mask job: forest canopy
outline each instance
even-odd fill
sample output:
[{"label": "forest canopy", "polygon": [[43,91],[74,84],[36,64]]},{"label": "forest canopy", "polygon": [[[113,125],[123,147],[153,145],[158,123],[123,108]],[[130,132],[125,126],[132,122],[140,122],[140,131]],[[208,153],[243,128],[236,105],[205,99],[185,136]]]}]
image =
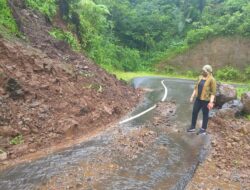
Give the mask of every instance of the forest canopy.
[{"label": "forest canopy", "polygon": [[[55,28],[49,33],[56,38],[67,41],[75,50],[87,52],[88,56],[101,65],[108,69],[115,69],[125,71],[150,71],[154,70],[156,64],[163,60],[171,58],[188,50],[203,40],[218,36],[240,36],[250,38],[250,4],[249,0],[148,0],[49,0],[45,1],[39,0],[25,0],[27,6],[33,9],[37,9],[52,21],[54,16],[59,13],[61,17],[67,24],[67,31],[63,31],[59,28]],[[12,30],[16,30],[11,21],[2,19],[5,13],[9,17],[9,13],[6,8],[7,0],[0,0],[0,13],[1,23],[8,27]],[[1,12],[4,8],[5,12]]]}]

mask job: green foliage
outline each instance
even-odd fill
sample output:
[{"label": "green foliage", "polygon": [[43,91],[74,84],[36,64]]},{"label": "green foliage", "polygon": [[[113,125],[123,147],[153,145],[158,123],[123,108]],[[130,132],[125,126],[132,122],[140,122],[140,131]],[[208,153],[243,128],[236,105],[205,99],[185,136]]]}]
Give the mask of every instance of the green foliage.
[{"label": "green foliage", "polygon": [[75,50],[79,50],[81,49],[80,45],[77,40],[71,32],[66,32],[59,29],[54,29],[48,33],[51,35],[56,39],[61,40],[62,40],[66,42]]},{"label": "green foliage", "polygon": [[189,70],[184,74],[189,77],[196,78],[199,76],[199,73],[195,71],[191,70]]},{"label": "green foliage", "polygon": [[15,137],[10,140],[10,144],[12,145],[16,145],[24,143],[24,140],[22,135],[19,135]]},{"label": "green foliage", "polygon": [[164,68],[164,72],[167,74],[174,74],[176,71],[177,70],[173,67],[169,65],[168,65]]},{"label": "green foliage", "polygon": [[238,99],[240,99],[242,94],[246,92],[249,92],[250,90],[250,86],[239,86],[235,89],[237,90],[237,95]]},{"label": "green foliage", "polygon": [[250,121],[250,114],[246,115],[245,114],[245,118]]},{"label": "green foliage", "polygon": [[41,0],[26,0],[27,5],[32,8],[38,10],[49,18],[51,18],[56,15],[57,7],[56,0],[45,0],[47,1]]},{"label": "green foliage", "polygon": [[96,91],[101,93],[102,91],[103,93],[103,89],[102,85],[94,83],[92,84],[91,84],[84,88],[91,89],[97,90]]},{"label": "green foliage", "polygon": [[[250,37],[250,4],[249,0],[155,0],[148,1],[140,0],[50,0],[43,1],[38,0],[26,0],[27,4],[31,7],[38,10],[50,18],[56,14],[56,10],[59,10],[62,17],[68,25],[68,32],[55,29],[49,33],[56,38],[65,41],[77,50],[83,50],[87,53],[89,57],[102,66],[110,70],[135,71],[154,71],[155,64],[172,58],[177,55],[185,52],[203,40],[217,36],[228,36],[237,35]],[[242,75],[235,69],[229,67],[217,72],[218,79],[227,80],[238,80],[245,81],[249,80],[248,70]],[[168,66],[164,70],[169,74],[177,73],[177,69]],[[193,78],[197,74],[189,70],[186,75]]]},{"label": "green foliage", "polygon": [[243,72],[238,70],[239,69],[234,68],[230,66],[228,66],[222,69],[217,70],[216,74],[216,78],[220,79],[218,80],[230,81],[247,82],[249,82],[250,80],[250,66],[246,67]]},{"label": "green foliage", "polygon": [[0,33],[5,32],[9,32],[15,35],[17,35],[19,34],[17,26],[15,21],[13,17],[10,9],[7,3],[7,0],[0,0]]},{"label": "green foliage", "polygon": [[249,66],[245,68],[244,73],[244,80],[246,81],[250,81],[250,66]]},{"label": "green foliage", "polygon": [[211,36],[213,36],[214,32],[214,31],[211,27],[207,26],[205,26],[199,29],[195,29],[188,31],[187,36],[186,38],[188,43],[191,44],[195,44],[210,37]]},{"label": "green foliage", "polygon": [[220,80],[231,81],[236,80],[240,81],[239,80],[241,76],[240,71],[232,67],[228,66],[222,69],[217,70],[216,74],[216,78],[218,78]]}]

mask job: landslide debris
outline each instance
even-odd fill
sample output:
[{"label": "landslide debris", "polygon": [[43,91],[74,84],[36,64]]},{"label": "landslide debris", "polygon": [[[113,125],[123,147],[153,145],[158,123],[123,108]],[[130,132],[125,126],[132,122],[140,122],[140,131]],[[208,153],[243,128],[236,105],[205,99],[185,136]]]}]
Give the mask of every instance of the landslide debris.
[{"label": "landslide debris", "polygon": [[109,74],[79,52],[75,52],[70,49],[69,45],[62,41],[58,41],[49,35],[49,31],[53,28],[53,24],[49,22],[41,14],[26,7],[23,0],[17,2],[9,0],[11,7],[20,29],[25,36],[27,42],[14,40],[10,41],[0,38],[0,150],[3,156],[0,163],[5,164],[3,161],[7,159],[14,159],[26,154],[35,152],[44,148],[61,143],[66,143],[68,139],[75,139],[90,134],[97,129],[106,127],[126,113],[135,105],[139,97],[136,91],[119,80],[114,76]]},{"label": "landslide debris", "polygon": [[199,189],[233,189],[238,190],[244,189],[249,189],[250,185],[250,166],[249,162],[250,154],[250,140],[249,136],[250,132],[250,122],[244,119],[240,119],[230,118],[225,119],[224,116],[215,116],[209,123],[208,131],[212,134],[211,145],[212,146],[211,151],[207,159],[201,165],[196,172],[193,179],[192,179],[187,188],[188,190]]}]

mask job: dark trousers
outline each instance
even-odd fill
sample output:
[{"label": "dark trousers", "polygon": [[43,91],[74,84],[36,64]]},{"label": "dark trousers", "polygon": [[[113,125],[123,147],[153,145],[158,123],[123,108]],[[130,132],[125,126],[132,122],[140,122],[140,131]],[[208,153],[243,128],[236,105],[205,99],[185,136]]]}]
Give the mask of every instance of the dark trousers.
[{"label": "dark trousers", "polygon": [[194,103],[192,115],[192,121],[191,128],[195,128],[197,120],[198,115],[200,110],[202,109],[203,115],[202,128],[206,130],[207,128],[209,112],[209,108],[208,110],[207,106],[209,102],[210,101],[204,101],[197,98],[196,99]]}]

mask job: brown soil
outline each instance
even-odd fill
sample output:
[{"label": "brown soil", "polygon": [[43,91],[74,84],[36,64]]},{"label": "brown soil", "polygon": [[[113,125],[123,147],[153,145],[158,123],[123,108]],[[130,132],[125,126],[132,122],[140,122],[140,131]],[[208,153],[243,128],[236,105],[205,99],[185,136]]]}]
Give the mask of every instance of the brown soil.
[{"label": "brown soil", "polygon": [[[0,38],[0,139],[0,149],[7,153],[7,157],[8,163],[6,160],[0,162],[0,168],[20,160],[22,156],[32,153],[54,146],[47,153],[57,149],[54,145],[62,144],[58,147],[63,147],[71,141],[71,145],[78,141],[75,139],[83,139],[97,132],[95,131],[108,127],[131,109],[138,101],[140,95],[136,91],[106,72],[83,55],[72,51],[67,44],[61,41],[57,41],[48,35],[48,32],[53,26],[41,15],[25,8],[22,1],[11,1],[14,14],[18,20],[19,25],[30,43],[24,42],[11,42]],[[19,139],[12,139],[18,135]],[[39,156],[46,154],[43,151]]]},{"label": "brown soil", "polygon": [[187,190],[209,190],[213,189],[234,190],[240,189],[249,190],[250,184],[250,164],[249,160],[250,156],[250,122],[243,119],[229,119],[225,120],[225,118],[215,117],[210,122],[209,127],[209,131],[212,136],[211,146],[212,145],[211,151],[209,155],[205,161],[198,168],[192,180],[188,185]]},{"label": "brown soil", "polygon": [[158,67],[163,68],[170,65],[176,68],[180,71],[187,71],[189,70],[199,72],[204,64],[211,64],[215,70],[229,65],[235,68],[242,70],[249,65],[250,59],[249,48],[250,50],[250,40],[246,38],[236,37],[236,36],[232,38],[228,38],[222,37],[206,40],[181,55],[179,55],[174,58],[161,63]]},{"label": "brown soil", "polygon": [[[109,175],[116,172],[120,170],[121,168],[117,161],[117,157],[127,163],[130,161],[135,160],[154,143],[158,135],[157,129],[164,128],[166,133],[172,132],[174,127],[176,129],[176,124],[173,119],[176,110],[176,106],[174,102],[161,102],[154,111],[154,116],[152,120],[140,126],[127,131],[117,127],[112,130],[113,139],[111,144],[107,146],[107,151],[101,155],[98,155],[95,159],[91,158],[86,160],[86,159],[75,165],[71,167],[67,168],[59,174],[46,181],[39,185],[36,189],[39,190],[45,190],[49,189],[53,190],[62,189],[70,189],[74,190],[87,189],[103,189],[103,185],[99,180],[104,176]],[[167,146],[160,145],[159,152],[154,154],[159,154],[159,157],[169,152]],[[143,178],[147,176],[142,175],[140,176],[136,176],[136,178]]]}]

